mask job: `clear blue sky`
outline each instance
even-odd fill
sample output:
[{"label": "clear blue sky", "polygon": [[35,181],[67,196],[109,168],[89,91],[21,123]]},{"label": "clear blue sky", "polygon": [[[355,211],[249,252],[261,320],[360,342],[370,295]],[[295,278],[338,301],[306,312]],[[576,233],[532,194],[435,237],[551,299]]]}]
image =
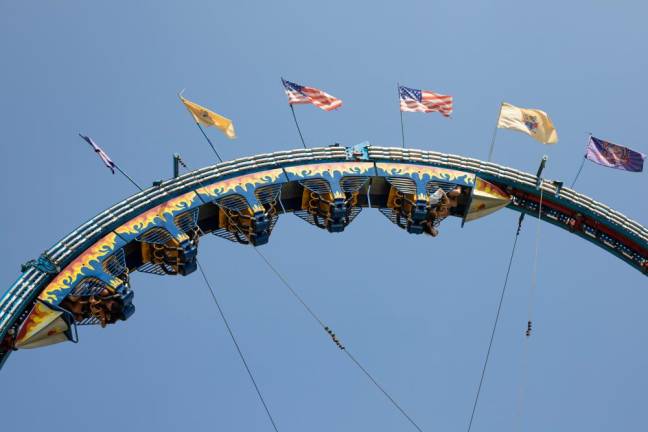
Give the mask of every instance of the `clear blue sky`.
[{"label": "clear blue sky", "polygon": [[[485,158],[500,101],[547,110],[557,126],[560,142],[551,149],[512,131],[500,131],[494,160],[505,165],[534,172],[543,153],[549,155],[546,177],[570,182],[581,160],[587,132],[648,153],[646,134],[648,7],[641,1],[451,2],[246,2],[14,2],[0,1],[2,191],[0,276],[5,290],[18,275],[19,266],[97,213],[135,191],[122,177],[111,176],[76,133],[89,134],[127,171],[143,184],[171,176],[171,154],[178,151],[193,168],[214,163],[213,156],[175,94],[184,87],[187,97],[233,119],[240,139],[230,143],[213,131],[209,132],[225,159],[299,147],[279,76],[323,89],[345,100],[343,108],[330,114],[305,105],[297,108],[308,145],[364,142],[386,146],[401,145],[395,82],[455,96],[454,119],[418,114],[405,115],[408,146]],[[458,220],[445,221],[438,238],[408,236],[375,211],[364,211],[342,235],[329,235],[292,216],[282,217],[264,251],[318,313],[426,431],[462,431],[466,428],[518,215],[506,210],[461,228]],[[105,328],[82,328],[80,345],[66,344],[14,354],[0,374],[0,406],[2,430],[36,431],[42,429],[260,431],[272,430],[199,275],[171,278],[137,274],[132,277],[137,312],[129,321]],[[583,240],[545,224],[541,231],[538,287],[534,303],[535,332],[530,341],[528,371],[524,375],[522,359],[536,222],[527,218],[473,430],[575,431],[644,430],[648,379],[645,322],[648,288],[645,276]],[[200,255],[281,431],[409,431],[413,429],[329,340],[250,249],[213,237],[200,244]],[[647,177],[587,164],[576,188],[647,225],[648,221]],[[520,384],[526,382],[522,416],[517,415]]]}]

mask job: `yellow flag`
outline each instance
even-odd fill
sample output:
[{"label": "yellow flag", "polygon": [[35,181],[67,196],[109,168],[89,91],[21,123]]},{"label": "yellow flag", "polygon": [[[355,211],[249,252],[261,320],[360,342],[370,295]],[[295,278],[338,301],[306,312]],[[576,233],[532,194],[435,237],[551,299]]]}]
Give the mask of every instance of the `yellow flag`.
[{"label": "yellow flag", "polygon": [[182,102],[192,115],[197,123],[202,124],[208,127],[213,126],[222,131],[228,138],[232,139],[236,138],[236,136],[233,124],[231,120],[213,112],[203,107],[180,96]]},{"label": "yellow flag", "polygon": [[498,128],[504,128],[516,130],[527,134],[542,143],[547,144],[553,144],[557,143],[558,139],[557,133],[552,122],[548,116],[543,110],[520,108],[507,103],[503,103],[501,109],[497,125]]}]

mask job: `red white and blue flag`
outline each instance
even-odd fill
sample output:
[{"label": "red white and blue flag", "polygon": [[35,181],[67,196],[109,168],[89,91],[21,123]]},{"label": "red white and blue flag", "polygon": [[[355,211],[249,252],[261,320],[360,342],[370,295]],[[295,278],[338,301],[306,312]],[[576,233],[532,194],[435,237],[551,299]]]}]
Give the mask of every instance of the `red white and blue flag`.
[{"label": "red white and blue flag", "polygon": [[643,165],[646,155],[622,146],[618,145],[590,136],[586,151],[585,158],[600,165],[632,172],[641,172],[643,169]]},{"label": "red white and blue flag", "polygon": [[400,110],[404,112],[439,112],[444,116],[449,117],[453,110],[453,96],[444,95],[429,91],[409,88],[404,86],[399,85],[400,105]]},{"label": "red white and blue flag", "polygon": [[326,111],[330,111],[339,108],[342,104],[341,100],[316,88],[304,86],[288,81],[282,78],[282,82],[288,97],[288,102],[290,105],[299,104],[312,104]]},{"label": "red white and blue flag", "polygon": [[115,173],[115,169],[116,165],[105,152],[105,151],[98,146],[90,137],[79,134],[79,136],[87,142],[99,156],[107,168],[109,168],[114,175]]}]

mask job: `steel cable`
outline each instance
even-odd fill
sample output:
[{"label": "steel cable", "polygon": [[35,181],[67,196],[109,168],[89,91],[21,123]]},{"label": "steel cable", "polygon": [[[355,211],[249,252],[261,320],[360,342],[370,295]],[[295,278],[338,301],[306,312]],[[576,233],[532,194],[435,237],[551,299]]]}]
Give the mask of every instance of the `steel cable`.
[{"label": "steel cable", "polygon": [[424,431],[401,406],[384,388],[372,375],[349,351],[345,346],[341,345],[332,332],[309,306],[290,284],[287,280],[269,260],[255,247],[253,247],[254,250],[270,269],[279,279],[283,284],[305,309],[309,314],[333,339],[338,346],[347,356],[370,380],[379,391],[384,394],[393,406],[420,432]]},{"label": "steel cable", "polygon": [[541,235],[542,209],[543,207],[543,189],[540,187],[540,194],[538,210],[534,256],[531,284],[529,289],[528,308],[528,315],[527,330],[525,335],[523,351],[522,366],[520,385],[518,394],[517,411],[516,415],[517,419],[517,429],[522,431],[524,405],[526,393],[526,386],[528,377],[529,351],[529,339],[532,333],[533,305],[534,293],[537,287],[537,272],[539,253],[539,246]]},{"label": "steel cable", "polygon": [[274,428],[275,432],[279,432],[273,417],[250,368],[243,354],[230,325],[217,299],[213,289],[207,277],[201,264],[197,261],[198,267],[209,290],[213,300],[218,309],[220,315],[235,346],[239,356],[244,366],[259,398],[264,408],[268,418]]},{"label": "steel cable", "polygon": [[520,231],[524,217],[524,212],[520,216],[509,261],[504,283],[501,292],[496,315],[493,325],[489,343],[478,386],[473,405],[467,431],[470,432],[473,422],[481,391],[493,343],[501,312],[503,302],[506,290],[514,256]]}]

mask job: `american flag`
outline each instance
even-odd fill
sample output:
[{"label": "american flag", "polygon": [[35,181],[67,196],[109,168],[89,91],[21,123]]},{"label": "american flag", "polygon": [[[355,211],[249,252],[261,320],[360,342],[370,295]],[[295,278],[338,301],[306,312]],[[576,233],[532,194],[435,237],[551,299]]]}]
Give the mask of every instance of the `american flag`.
[{"label": "american flag", "polygon": [[114,175],[115,173],[115,169],[116,165],[105,152],[105,151],[98,146],[90,137],[79,134],[79,136],[87,142],[99,156],[107,168],[109,168]]},{"label": "american flag", "polygon": [[453,97],[424,90],[414,89],[399,85],[400,105],[400,110],[406,112],[441,112],[444,116],[449,117],[453,110]]},{"label": "american flag", "polygon": [[304,86],[288,81],[282,78],[282,82],[288,97],[288,102],[290,105],[297,104],[312,104],[326,111],[330,111],[338,108],[342,105],[342,101],[316,88]]}]

